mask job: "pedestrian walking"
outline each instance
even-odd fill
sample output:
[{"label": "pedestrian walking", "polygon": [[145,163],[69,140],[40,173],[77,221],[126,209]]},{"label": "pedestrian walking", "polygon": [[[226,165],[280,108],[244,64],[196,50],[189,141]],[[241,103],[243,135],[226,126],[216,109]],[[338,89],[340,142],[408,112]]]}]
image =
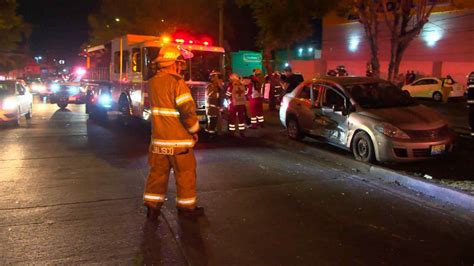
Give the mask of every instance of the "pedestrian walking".
[{"label": "pedestrian walking", "polygon": [[251,119],[251,128],[255,130],[258,126],[263,127],[264,120],[263,107],[263,95],[265,87],[265,79],[261,69],[257,68],[258,69],[254,69],[253,75],[251,78],[251,82],[248,87],[248,91],[247,94],[249,99],[249,103]]},{"label": "pedestrian walking", "polygon": [[179,49],[174,46],[163,46],[154,62],[158,65],[158,73],[150,79],[150,101],[152,112],[152,138],[149,151],[149,161],[150,169],[145,188],[144,197],[144,204],[147,208],[147,218],[154,222],[160,214],[160,210],[165,200],[170,172],[172,168],[176,181],[177,194],[176,203],[178,214],[188,216],[198,216],[203,215],[204,209],[196,205],[196,162],[193,151],[194,146],[198,139],[199,124],[196,113],[195,104],[189,89],[180,74],[186,66],[186,59],[192,58],[193,54],[183,49]]},{"label": "pedestrian walking", "polygon": [[230,134],[235,134],[237,128],[241,137],[245,136],[244,134],[246,126],[245,122],[246,108],[246,98],[247,90],[245,86],[241,81],[239,76],[233,72],[229,77],[230,81],[226,94],[226,95],[230,101],[229,108],[229,122],[228,129]]},{"label": "pedestrian walking", "polygon": [[442,97],[443,103],[447,103],[451,92],[453,90],[453,86],[455,82],[451,76],[450,75],[446,75],[448,76],[444,79],[443,78],[442,87]]},{"label": "pedestrian walking", "polygon": [[216,136],[217,132],[217,127],[220,122],[219,121],[221,117],[220,110],[220,104],[221,92],[223,85],[223,81],[221,73],[216,71],[212,71],[209,75],[209,79],[210,83],[207,88],[206,93],[207,93],[206,102],[206,106],[207,124],[205,130],[211,137]]}]

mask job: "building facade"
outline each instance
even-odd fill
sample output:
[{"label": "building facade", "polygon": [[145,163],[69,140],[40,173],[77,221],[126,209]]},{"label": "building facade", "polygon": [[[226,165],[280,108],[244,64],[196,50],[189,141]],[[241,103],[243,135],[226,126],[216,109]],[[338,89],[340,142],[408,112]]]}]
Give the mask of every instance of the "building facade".
[{"label": "building facade", "polygon": [[[421,76],[442,76],[451,75],[454,79],[464,83],[468,73],[474,70],[474,0],[438,0],[437,5],[430,16],[429,21],[424,27],[422,31],[410,44],[404,54],[399,73],[404,73],[408,70],[413,70]],[[362,25],[356,20],[351,20],[331,14],[323,20],[323,39],[321,60],[307,61],[291,61],[293,66],[306,74],[306,78],[312,75],[322,74],[343,64],[351,75],[365,75],[367,64],[370,60],[370,48]],[[387,76],[390,53],[390,35],[384,21],[382,19],[379,24],[380,30],[378,44],[382,78]]]}]

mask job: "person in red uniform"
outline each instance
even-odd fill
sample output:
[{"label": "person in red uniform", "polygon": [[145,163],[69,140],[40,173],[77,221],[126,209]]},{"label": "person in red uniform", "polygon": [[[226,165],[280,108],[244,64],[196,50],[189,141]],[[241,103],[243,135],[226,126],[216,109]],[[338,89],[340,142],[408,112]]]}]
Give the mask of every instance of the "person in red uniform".
[{"label": "person in red uniform", "polygon": [[245,123],[246,103],[246,98],[247,90],[245,86],[241,81],[239,76],[233,72],[229,77],[230,81],[229,85],[227,89],[226,95],[230,101],[229,110],[229,122],[228,129],[230,134],[234,135],[238,127],[240,137],[245,137],[244,132],[246,127]]},{"label": "person in red uniform", "polygon": [[259,126],[263,127],[264,118],[263,111],[263,96],[265,84],[265,79],[260,68],[255,69],[249,85],[248,92],[247,94],[249,99],[249,103],[251,119],[251,128],[255,129]]},{"label": "person in red uniform", "polygon": [[152,112],[152,138],[149,151],[149,161],[150,169],[143,196],[144,204],[147,208],[147,218],[155,222],[160,214],[160,210],[165,200],[167,190],[170,171],[173,170],[176,181],[177,194],[176,203],[179,215],[198,216],[203,215],[204,209],[196,205],[196,162],[193,151],[194,146],[198,139],[197,134],[200,128],[195,109],[195,103],[189,89],[180,74],[182,69],[186,66],[185,60],[193,57],[192,53],[171,45],[162,47],[157,58],[154,62],[158,65],[158,72],[149,82],[150,88],[149,92]]}]

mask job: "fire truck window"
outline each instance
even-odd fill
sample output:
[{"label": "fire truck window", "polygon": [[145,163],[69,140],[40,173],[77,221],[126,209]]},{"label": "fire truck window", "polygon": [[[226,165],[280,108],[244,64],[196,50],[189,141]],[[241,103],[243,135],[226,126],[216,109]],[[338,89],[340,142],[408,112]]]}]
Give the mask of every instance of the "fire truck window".
[{"label": "fire truck window", "polygon": [[127,73],[129,68],[130,56],[129,51],[123,51],[122,65],[123,65],[122,73]]},{"label": "fire truck window", "polygon": [[132,51],[132,71],[135,72],[140,72],[142,71],[141,66],[141,53],[140,48],[133,48]]},{"label": "fire truck window", "polygon": [[114,73],[120,73],[120,52],[115,52],[114,55]]},{"label": "fire truck window", "polygon": [[[122,73],[127,73],[129,62],[129,52],[127,51],[123,51],[122,56]],[[114,55],[114,73],[120,73],[120,52],[115,52]]]},{"label": "fire truck window", "polygon": [[159,47],[146,47],[144,48],[143,49],[143,67],[142,76],[143,80],[148,80],[153,77],[157,70],[156,68],[156,64],[152,63],[154,59],[158,56],[160,49]]}]

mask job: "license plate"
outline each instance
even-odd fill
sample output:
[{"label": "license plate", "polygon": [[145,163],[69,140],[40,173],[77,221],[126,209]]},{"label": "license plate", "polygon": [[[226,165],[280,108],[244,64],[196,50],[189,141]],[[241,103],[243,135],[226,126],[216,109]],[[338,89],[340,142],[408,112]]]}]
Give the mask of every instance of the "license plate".
[{"label": "license plate", "polygon": [[444,145],[435,145],[431,147],[431,155],[438,155],[444,153],[446,149],[446,145],[442,144]]},{"label": "license plate", "polygon": [[69,96],[69,101],[76,101],[76,97],[71,96],[70,98]]}]

